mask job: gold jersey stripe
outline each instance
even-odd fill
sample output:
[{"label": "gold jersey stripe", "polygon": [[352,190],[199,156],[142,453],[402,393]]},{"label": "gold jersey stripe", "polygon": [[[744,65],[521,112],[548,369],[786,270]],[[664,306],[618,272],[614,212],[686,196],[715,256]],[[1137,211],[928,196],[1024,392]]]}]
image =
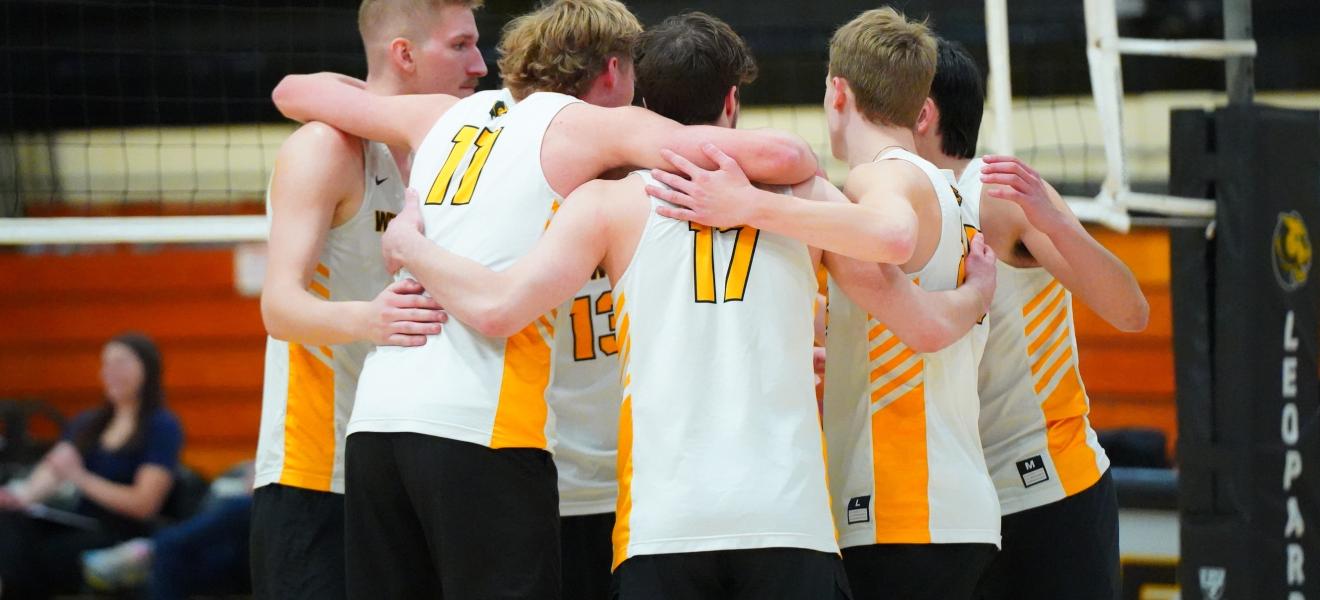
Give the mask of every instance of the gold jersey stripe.
[{"label": "gold jersey stripe", "polygon": [[545,391],[550,379],[551,355],[550,345],[537,329],[536,323],[532,323],[506,341],[504,367],[490,444],[490,448],[545,448],[547,444],[545,430],[548,414]]},{"label": "gold jersey stripe", "polygon": [[284,429],[284,461],[279,480],[279,484],[324,492],[330,492],[335,461],[335,379],[333,369],[300,344],[289,343],[289,372]]}]

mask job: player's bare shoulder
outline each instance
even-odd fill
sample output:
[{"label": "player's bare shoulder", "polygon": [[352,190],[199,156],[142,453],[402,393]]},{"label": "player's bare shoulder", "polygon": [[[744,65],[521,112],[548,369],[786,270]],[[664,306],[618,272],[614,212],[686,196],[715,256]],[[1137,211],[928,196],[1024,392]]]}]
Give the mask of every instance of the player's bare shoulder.
[{"label": "player's bare shoulder", "polygon": [[362,198],[363,186],[364,142],[358,138],[321,122],[309,122],[296,129],[282,144],[275,163],[271,186],[270,202],[275,206],[294,204],[304,206],[310,203],[334,203],[335,223],[355,213]]}]

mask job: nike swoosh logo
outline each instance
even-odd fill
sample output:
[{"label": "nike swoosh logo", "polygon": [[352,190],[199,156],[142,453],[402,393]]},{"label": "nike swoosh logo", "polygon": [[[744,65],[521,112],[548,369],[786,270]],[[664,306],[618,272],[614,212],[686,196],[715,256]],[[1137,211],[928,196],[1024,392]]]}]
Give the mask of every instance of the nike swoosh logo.
[{"label": "nike swoosh logo", "polygon": [[375,182],[378,186],[388,179],[389,178],[375,178]]}]

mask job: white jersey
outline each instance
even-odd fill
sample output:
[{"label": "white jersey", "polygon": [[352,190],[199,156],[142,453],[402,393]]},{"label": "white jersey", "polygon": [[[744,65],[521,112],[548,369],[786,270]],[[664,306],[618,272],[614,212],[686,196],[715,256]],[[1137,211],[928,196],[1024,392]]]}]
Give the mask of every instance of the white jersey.
[{"label": "white jersey", "polygon": [[[615,566],[636,555],[782,547],[838,552],[830,513],[821,433],[815,400],[812,368],[813,302],[817,287],[808,248],[799,241],[744,226],[720,231],[655,215],[658,200],[651,199],[652,210],[630,264],[615,287],[623,390],[619,438],[619,496],[614,537]],[[648,184],[657,185],[645,172],[639,174]]]},{"label": "white jersey", "polygon": [[[940,171],[950,184],[954,185],[954,191],[960,210],[965,240],[964,256],[970,252],[970,243],[976,236],[981,235],[980,214],[980,202],[979,189],[977,196],[963,193],[963,185],[952,170],[942,169]],[[989,334],[989,316],[987,312],[970,331],[974,362],[979,365],[984,354]],[[960,282],[965,279],[964,269],[960,268],[959,275]]]},{"label": "white jersey", "polygon": [[[830,294],[824,403],[824,427],[828,444],[832,502],[843,548],[874,544],[999,543],[999,504],[984,462],[977,427],[978,405],[972,335],[937,352],[919,355],[902,343],[889,329],[847,298],[832,280]],[[924,289],[934,291],[954,289],[960,283],[966,240],[954,187],[934,165],[908,152],[896,149],[885,152],[878,160],[903,160],[922,168],[938,195],[941,211],[940,239],[932,257],[922,269],[909,276]]]},{"label": "white jersey", "polygon": [[[343,456],[345,433],[364,360],[373,347],[368,341],[330,346],[310,346],[267,337],[262,412],[256,459],[254,484],[258,487],[273,483],[314,490],[343,493]],[[391,283],[381,256],[380,241],[386,225],[402,208],[405,186],[389,148],[379,143],[364,143],[364,186],[361,204],[356,215],[328,232],[308,290],[313,294],[329,301],[369,301]],[[274,209],[267,198],[268,219]]]},{"label": "white jersey", "polygon": [[[365,364],[348,432],[412,432],[498,448],[513,447],[548,449],[554,423],[544,395],[550,379],[554,316],[547,314],[509,338],[491,338],[458,321],[452,319],[441,334],[430,336],[423,347],[378,347]],[[556,198],[540,167],[541,140],[555,115],[576,99],[562,94],[535,93],[517,103],[507,89],[481,92],[458,102],[435,123],[416,152],[410,184],[419,193],[426,236],[446,249],[496,270],[506,269],[533,247],[550,219]]]},{"label": "white jersey", "polygon": [[577,295],[558,309],[552,377],[546,398],[555,416],[556,434],[554,449],[557,470],[561,516],[576,516],[614,512],[617,495],[616,464],[619,406],[622,395],[619,383],[616,326],[610,282],[602,270],[598,270]]},{"label": "white jersey", "polygon": [[[987,462],[1005,515],[1045,505],[1088,489],[1097,482],[1110,463],[1088,420],[1089,402],[1079,375],[1071,294],[1044,268],[1017,268],[999,261],[996,293],[991,305],[986,358],[979,364],[980,428]],[[980,198],[982,188],[979,176],[983,162],[979,159],[970,162],[960,182],[968,198]]]}]

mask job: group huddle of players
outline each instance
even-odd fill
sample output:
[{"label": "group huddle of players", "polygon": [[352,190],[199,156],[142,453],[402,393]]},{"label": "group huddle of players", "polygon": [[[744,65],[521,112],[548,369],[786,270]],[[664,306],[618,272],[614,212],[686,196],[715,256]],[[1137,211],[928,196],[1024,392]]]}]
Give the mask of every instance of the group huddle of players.
[{"label": "group huddle of players", "polygon": [[832,154],[851,169],[841,191],[823,178],[812,150],[792,133],[737,130],[740,88],[756,79],[756,65],[745,43],[728,25],[702,12],[676,15],[646,30],[618,0],[553,0],[507,24],[498,45],[502,89],[474,92],[484,69],[473,14],[481,0],[364,0],[358,18],[370,70],[365,82],[336,74],[290,75],[273,92],[280,111],[303,124],[279,152],[269,193],[270,249],[262,311],[269,334],[252,533],[253,579],[258,598],[657,599],[1106,599],[1118,594],[1117,507],[1107,459],[1087,419],[1089,404],[1077,370],[1072,293],[1120,330],[1144,329],[1148,306],[1130,271],[1088,235],[1052,188],[1017,158],[974,155],[984,100],[981,73],[964,50],[890,8],[868,10],[835,31],[823,101]]}]

